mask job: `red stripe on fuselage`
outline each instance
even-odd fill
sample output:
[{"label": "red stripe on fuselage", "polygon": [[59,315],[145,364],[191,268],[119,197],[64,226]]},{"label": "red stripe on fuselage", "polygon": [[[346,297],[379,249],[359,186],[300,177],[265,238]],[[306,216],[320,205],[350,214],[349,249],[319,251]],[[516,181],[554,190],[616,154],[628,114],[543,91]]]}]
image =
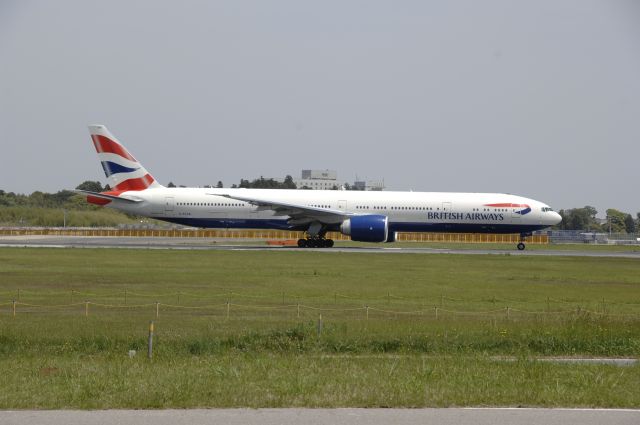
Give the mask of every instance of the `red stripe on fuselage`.
[{"label": "red stripe on fuselage", "polygon": [[100,135],[91,135],[95,148],[98,153],[112,153],[120,156],[124,158],[132,161],[137,162],[135,158],[130,154],[128,153],[126,149],[119,144],[108,138],[104,136]]},{"label": "red stripe on fuselage", "polygon": [[126,180],[115,186],[114,190],[119,193],[127,191],[138,191],[146,189],[155,181],[153,177],[149,174],[146,174],[145,176],[138,178],[130,179]]},{"label": "red stripe on fuselage", "polygon": [[499,208],[514,208],[525,207],[529,207],[529,205],[525,204],[504,203],[498,203],[496,204],[485,204],[484,206],[494,207]]}]

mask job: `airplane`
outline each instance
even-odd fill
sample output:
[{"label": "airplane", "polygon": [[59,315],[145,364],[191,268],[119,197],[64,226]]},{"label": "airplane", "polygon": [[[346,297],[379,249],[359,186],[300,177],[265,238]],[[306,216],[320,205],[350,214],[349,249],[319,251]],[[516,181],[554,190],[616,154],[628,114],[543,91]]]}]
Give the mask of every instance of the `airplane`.
[{"label": "airplane", "polygon": [[105,173],[111,184],[111,189],[102,193],[80,190],[75,191],[86,195],[87,202],[116,209],[132,214],[183,225],[202,228],[275,229],[306,232],[306,237],[297,241],[300,248],[331,248],[334,241],[326,238],[327,231],[335,231],[350,236],[352,241],[373,242],[394,242],[398,232],[442,232],[520,234],[519,250],[524,250],[526,238],[534,231],[561,223],[561,216],[545,203],[512,194],[385,191],[308,190],[227,188],[171,188],[161,185],[103,125],[90,125],[89,129],[93,143]]}]

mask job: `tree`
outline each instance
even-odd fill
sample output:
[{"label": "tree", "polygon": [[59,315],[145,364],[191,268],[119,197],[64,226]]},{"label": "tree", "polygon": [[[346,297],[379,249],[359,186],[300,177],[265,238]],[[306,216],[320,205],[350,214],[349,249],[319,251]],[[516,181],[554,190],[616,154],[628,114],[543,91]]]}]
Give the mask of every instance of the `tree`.
[{"label": "tree", "polygon": [[222,181],[218,181],[216,187],[219,188],[223,188],[224,186]]},{"label": "tree", "polygon": [[291,175],[287,175],[284,180],[282,187],[286,189],[296,189],[297,187],[293,180],[292,176]]},{"label": "tree", "polygon": [[84,181],[83,183],[79,184],[75,189],[89,191],[98,193],[103,191],[104,190],[100,182],[98,181]]},{"label": "tree", "polygon": [[241,179],[238,187],[243,188],[257,188],[280,189],[295,189],[296,187],[291,176],[287,176],[282,183],[272,178],[265,179],[262,175],[261,177],[252,181],[245,179]]},{"label": "tree", "polygon": [[634,220],[630,213],[626,215],[624,222],[626,230],[627,233],[631,234],[635,233],[636,229],[636,225]]},{"label": "tree", "polygon": [[559,213],[563,220],[559,227],[563,230],[585,230],[596,231],[601,229],[596,219],[597,210],[593,207],[589,206],[565,210],[560,210]]},{"label": "tree", "polygon": [[608,229],[613,233],[625,233],[626,230],[625,225],[626,214],[618,210],[614,209],[606,209],[608,224]]},{"label": "tree", "polygon": [[175,188],[176,186],[173,182],[169,182],[167,186],[167,187],[171,188]]}]

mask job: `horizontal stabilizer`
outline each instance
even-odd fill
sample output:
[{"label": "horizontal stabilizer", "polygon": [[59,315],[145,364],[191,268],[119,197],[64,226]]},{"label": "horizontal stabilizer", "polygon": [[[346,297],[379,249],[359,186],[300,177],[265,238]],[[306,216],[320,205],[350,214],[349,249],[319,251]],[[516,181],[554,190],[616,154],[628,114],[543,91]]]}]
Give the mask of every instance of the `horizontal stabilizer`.
[{"label": "horizontal stabilizer", "polygon": [[108,194],[89,191],[75,189],[74,192],[81,194],[111,201],[123,201],[131,203],[136,203],[143,201],[140,199],[133,199],[116,196]]}]

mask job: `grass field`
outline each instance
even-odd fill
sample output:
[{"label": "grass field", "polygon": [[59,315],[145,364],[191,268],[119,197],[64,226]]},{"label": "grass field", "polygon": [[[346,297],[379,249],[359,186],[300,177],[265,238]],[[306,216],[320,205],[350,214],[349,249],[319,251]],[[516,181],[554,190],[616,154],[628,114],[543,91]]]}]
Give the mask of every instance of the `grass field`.
[{"label": "grass field", "polygon": [[[325,252],[158,251],[103,249],[0,249],[0,334],[0,365],[6,390],[0,393],[0,408],[83,408],[233,406],[404,406],[503,405],[640,407],[640,366],[573,365],[536,362],[534,358],[549,356],[582,356],[637,357],[640,352],[640,260],[615,258],[368,254]],[[156,323],[154,360],[144,358],[149,320]],[[18,301],[14,318],[10,301]],[[139,352],[133,359],[127,355],[129,349]],[[515,361],[499,361],[506,355]],[[317,330],[322,315],[322,331]]]}]

